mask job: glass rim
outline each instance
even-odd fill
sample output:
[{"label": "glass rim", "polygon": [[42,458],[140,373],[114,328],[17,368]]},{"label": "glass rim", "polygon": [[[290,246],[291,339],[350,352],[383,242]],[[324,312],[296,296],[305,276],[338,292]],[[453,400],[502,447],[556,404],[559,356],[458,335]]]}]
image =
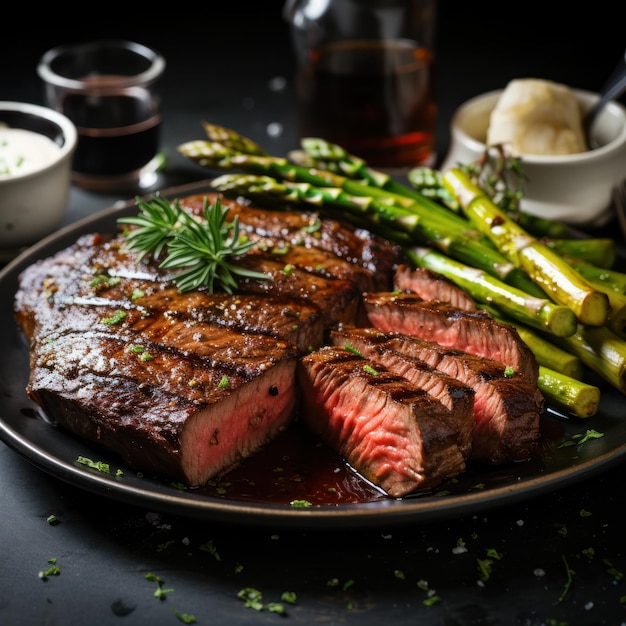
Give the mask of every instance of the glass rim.
[{"label": "glass rim", "polygon": [[77,90],[92,89],[83,80],[64,76],[54,71],[52,67],[55,60],[66,54],[87,53],[106,48],[132,52],[145,59],[151,64],[145,71],[131,75],[120,75],[119,79],[115,81],[115,86],[130,86],[140,84],[150,84],[160,77],[166,66],[165,58],[157,51],[147,46],[133,41],[112,39],[103,39],[90,42],[57,46],[47,51],[41,58],[37,66],[37,71],[39,75],[46,83],[68,89]]}]

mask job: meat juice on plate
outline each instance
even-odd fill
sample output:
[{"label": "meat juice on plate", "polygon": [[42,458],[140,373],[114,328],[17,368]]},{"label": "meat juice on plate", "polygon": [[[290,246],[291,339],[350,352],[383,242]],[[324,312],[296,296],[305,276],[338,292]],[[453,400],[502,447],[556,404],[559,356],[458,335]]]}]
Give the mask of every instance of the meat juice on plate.
[{"label": "meat juice on plate", "polygon": [[297,81],[299,108],[299,132],[302,137],[320,137],[340,145],[349,152],[366,160],[370,166],[394,170],[401,170],[421,164],[432,164],[434,160],[435,127],[437,111],[433,90],[433,53],[407,40],[379,41],[354,40],[329,44],[312,52],[312,62],[300,71]]},{"label": "meat juice on plate", "polygon": [[[127,174],[141,169],[153,159],[158,152],[160,136],[161,116],[155,106],[154,98],[147,89],[139,86],[121,89],[108,89],[100,95],[78,93],[67,93],[63,105],[65,114],[75,122],[79,136],[77,149],[74,158],[74,170],[77,175],[115,176]],[[89,80],[106,84],[108,77],[99,76]]]}]

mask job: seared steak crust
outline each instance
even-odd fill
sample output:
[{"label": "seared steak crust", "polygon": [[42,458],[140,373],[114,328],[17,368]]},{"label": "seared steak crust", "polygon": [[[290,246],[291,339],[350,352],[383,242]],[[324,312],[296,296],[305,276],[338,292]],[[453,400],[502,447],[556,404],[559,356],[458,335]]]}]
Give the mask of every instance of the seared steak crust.
[{"label": "seared steak crust", "polygon": [[419,488],[436,485],[444,478],[457,474],[465,469],[464,458],[456,443],[456,434],[450,424],[443,406],[426,399],[425,393],[402,378],[391,373],[378,364],[371,364],[371,369],[364,367],[369,361],[346,350],[330,346],[326,346],[300,359],[297,372],[304,399],[302,406],[303,417],[312,430],[337,450],[357,471],[395,497],[401,497]]},{"label": "seared steak crust", "polygon": [[498,361],[527,377],[529,381],[536,382],[538,377],[538,364],[534,355],[530,349],[522,340],[514,327],[495,320],[485,311],[464,311],[445,302],[425,301],[416,294],[391,292],[364,293],[364,304],[367,317],[370,323],[381,330],[405,333],[452,348]]}]

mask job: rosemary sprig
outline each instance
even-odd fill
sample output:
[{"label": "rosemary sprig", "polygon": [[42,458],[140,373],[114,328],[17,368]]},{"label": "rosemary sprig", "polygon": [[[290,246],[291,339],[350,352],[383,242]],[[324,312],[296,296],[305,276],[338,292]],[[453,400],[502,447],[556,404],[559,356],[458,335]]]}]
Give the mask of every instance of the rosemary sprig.
[{"label": "rosemary sprig", "polygon": [[137,197],[136,204],[140,211],[139,215],[119,218],[117,222],[136,226],[127,233],[126,240],[129,248],[139,252],[139,260],[150,254],[157,262],[165,253],[165,258],[158,264],[161,269],[180,269],[173,279],[180,292],[186,292],[206,287],[212,294],[217,284],[229,294],[237,288],[236,276],[268,280],[268,275],[238,266],[234,259],[246,254],[255,244],[240,233],[238,216],[227,222],[229,207],[223,206],[218,198],[213,204],[204,197],[203,220],[197,220],[181,208],[178,199],[171,203],[157,194],[154,199],[145,202]]}]

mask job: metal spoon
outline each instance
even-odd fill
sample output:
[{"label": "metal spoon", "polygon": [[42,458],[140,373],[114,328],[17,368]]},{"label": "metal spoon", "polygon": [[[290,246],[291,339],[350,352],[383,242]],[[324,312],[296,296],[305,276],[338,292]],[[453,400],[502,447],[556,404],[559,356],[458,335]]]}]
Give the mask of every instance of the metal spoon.
[{"label": "metal spoon", "polygon": [[594,139],[591,134],[593,124],[599,113],[609,101],[616,99],[626,91],[626,52],[602,89],[600,98],[590,110],[585,115],[583,122],[583,126],[589,147],[592,148],[596,147]]}]

